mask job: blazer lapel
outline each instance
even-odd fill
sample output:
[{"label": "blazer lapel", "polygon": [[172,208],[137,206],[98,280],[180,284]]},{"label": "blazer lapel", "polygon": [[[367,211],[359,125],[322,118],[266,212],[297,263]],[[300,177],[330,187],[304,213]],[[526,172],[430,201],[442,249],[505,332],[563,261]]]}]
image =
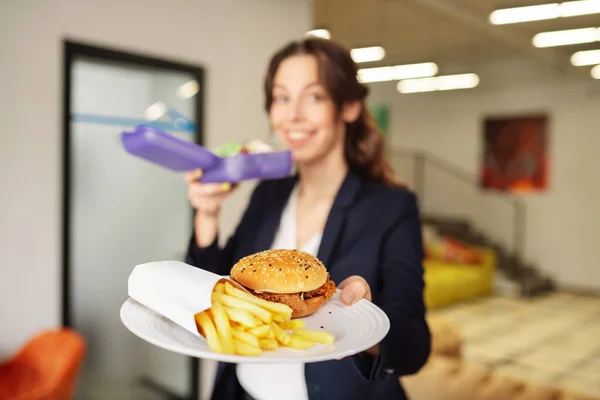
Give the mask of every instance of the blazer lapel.
[{"label": "blazer lapel", "polygon": [[349,171],[337,194],[327,219],[317,257],[322,261],[325,266],[329,269],[328,264],[337,244],[340,235],[343,229],[349,207],[353,204],[362,186],[362,182],[358,176]]},{"label": "blazer lapel", "polygon": [[255,247],[252,252],[257,252],[269,249],[271,246],[280,223],[281,215],[293,188],[297,180],[297,175],[288,179],[283,180],[276,188],[273,195],[268,204],[263,205],[266,209],[265,216],[256,233]]}]

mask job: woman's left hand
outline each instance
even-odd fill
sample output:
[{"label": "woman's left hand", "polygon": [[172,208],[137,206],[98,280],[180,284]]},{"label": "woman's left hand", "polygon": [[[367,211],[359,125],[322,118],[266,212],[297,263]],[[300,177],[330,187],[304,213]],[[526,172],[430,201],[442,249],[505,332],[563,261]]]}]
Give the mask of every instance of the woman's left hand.
[{"label": "woman's left hand", "polygon": [[340,283],[338,287],[341,291],[340,298],[343,304],[347,305],[351,305],[364,298],[369,301],[372,301],[371,292],[369,285],[363,277],[357,275],[349,277]]},{"label": "woman's left hand", "polygon": [[[366,280],[360,276],[355,275],[349,277],[340,283],[337,287],[341,290],[340,299],[343,304],[349,306],[362,299],[372,301],[372,297],[370,287]],[[364,352],[374,356],[378,355],[378,345],[376,345]],[[340,361],[342,358],[338,358]]]}]

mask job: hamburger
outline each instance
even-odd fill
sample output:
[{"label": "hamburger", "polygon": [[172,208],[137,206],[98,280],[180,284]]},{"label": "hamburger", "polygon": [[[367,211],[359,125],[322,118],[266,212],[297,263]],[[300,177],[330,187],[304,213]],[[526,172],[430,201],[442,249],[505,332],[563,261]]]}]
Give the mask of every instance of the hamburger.
[{"label": "hamburger", "polygon": [[324,265],[317,257],[300,250],[287,250],[281,249],[264,251],[247,256],[239,260],[232,268],[230,272],[230,277],[256,296],[265,300],[285,304],[293,309],[292,318],[298,318],[308,316],[316,311],[332,297],[336,290],[336,285],[331,279]]}]

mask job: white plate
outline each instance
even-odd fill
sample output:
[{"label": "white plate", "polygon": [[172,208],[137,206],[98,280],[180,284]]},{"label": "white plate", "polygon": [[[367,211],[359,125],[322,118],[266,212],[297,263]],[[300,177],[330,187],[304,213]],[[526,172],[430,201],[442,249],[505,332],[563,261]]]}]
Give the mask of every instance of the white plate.
[{"label": "white plate", "polygon": [[130,331],[142,339],[156,346],[178,353],[194,357],[232,363],[304,363],[324,361],[352,355],[363,351],[380,342],[388,332],[390,324],[387,315],[370,301],[362,300],[351,306],[345,306],[339,301],[339,291],[314,314],[303,319],[308,329],[324,330],[334,335],[335,341],[331,346],[319,344],[308,350],[300,350],[288,348],[280,348],[275,351],[264,351],[259,357],[251,357],[216,353],[210,350],[205,340],[192,334],[183,328],[130,298],[122,306],[120,312],[121,320]]}]

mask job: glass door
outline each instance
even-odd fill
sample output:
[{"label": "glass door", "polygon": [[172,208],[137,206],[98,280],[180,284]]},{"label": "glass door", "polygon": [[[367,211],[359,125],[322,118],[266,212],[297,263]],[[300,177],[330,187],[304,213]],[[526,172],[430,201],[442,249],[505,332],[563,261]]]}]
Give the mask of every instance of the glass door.
[{"label": "glass door", "polygon": [[[127,278],[135,265],[156,260],[182,260],[192,230],[192,210],[187,200],[187,188],[182,175],[166,170],[128,154],[121,146],[120,133],[143,123],[150,123],[185,140],[199,141],[198,126],[201,77],[194,70],[186,71],[135,61],[113,59],[85,51],[81,54],[73,52],[69,60],[69,121],[67,154],[66,241],[66,272],[65,317],[67,325],[81,332],[89,343],[76,398],[88,400],[173,399],[190,399],[197,395],[197,361],[150,345],[129,332],[120,321],[119,309],[127,297]],[[168,108],[174,108],[194,124],[175,126],[163,117]]]}]

